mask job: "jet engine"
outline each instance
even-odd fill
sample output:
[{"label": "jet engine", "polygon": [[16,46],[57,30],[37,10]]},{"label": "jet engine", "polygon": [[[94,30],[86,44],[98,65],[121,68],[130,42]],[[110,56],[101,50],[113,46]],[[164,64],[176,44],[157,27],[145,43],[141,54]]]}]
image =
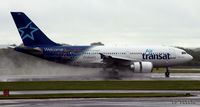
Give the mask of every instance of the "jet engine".
[{"label": "jet engine", "polygon": [[153,64],[150,62],[132,62],[130,65],[130,69],[134,72],[152,72],[153,68]]}]

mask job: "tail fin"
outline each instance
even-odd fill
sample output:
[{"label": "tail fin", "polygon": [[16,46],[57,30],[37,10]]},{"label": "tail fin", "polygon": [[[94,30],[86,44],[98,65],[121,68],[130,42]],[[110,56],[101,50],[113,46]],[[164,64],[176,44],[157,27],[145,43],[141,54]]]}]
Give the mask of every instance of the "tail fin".
[{"label": "tail fin", "polygon": [[59,45],[49,39],[35,24],[22,12],[11,12],[11,14],[13,18],[19,32],[22,40],[25,46],[32,46],[30,47],[39,46],[59,46]]}]

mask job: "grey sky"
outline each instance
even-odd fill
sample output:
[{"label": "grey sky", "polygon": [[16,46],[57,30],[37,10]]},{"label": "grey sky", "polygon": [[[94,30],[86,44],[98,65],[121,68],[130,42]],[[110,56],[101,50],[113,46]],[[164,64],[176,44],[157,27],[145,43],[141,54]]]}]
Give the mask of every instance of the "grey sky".
[{"label": "grey sky", "polygon": [[10,44],[14,43],[19,44],[22,42],[10,14],[10,11],[20,11],[25,12],[34,23],[50,38],[55,42],[72,44],[75,45],[88,45],[92,42],[100,41],[110,46],[120,45],[124,46],[131,45],[164,45],[173,46],[196,47],[200,47],[200,0],[2,0],[0,4],[0,44]]}]

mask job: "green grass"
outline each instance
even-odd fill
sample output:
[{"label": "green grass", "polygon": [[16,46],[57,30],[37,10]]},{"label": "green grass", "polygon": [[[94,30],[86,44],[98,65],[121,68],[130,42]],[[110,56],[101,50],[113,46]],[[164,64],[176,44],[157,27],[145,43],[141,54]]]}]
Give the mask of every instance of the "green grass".
[{"label": "green grass", "polygon": [[13,90],[200,90],[200,81],[186,80],[160,80],[152,81],[154,80],[149,81],[145,80],[147,81],[44,81],[24,82],[0,82],[0,90],[6,90],[4,89]]},{"label": "green grass", "polygon": [[[170,73],[200,73],[200,70],[169,70]],[[164,73],[166,71],[164,70],[159,70],[161,71],[154,70],[153,73]]]},{"label": "green grass", "polygon": [[4,96],[0,96],[0,99],[39,99],[46,98],[44,99],[49,98],[126,98],[143,97],[179,97],[194,96],[192,95],[181,94],[171,93],[79,93],[75,94],[49,94],[33,95],[34,94],[27,95],[16,95]]}]

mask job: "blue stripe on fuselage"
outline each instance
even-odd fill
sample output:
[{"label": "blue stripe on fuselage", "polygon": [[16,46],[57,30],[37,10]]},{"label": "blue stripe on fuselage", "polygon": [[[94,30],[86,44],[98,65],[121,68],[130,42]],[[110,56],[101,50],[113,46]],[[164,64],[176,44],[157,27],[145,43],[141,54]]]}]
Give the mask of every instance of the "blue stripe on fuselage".
[{"label": "blue stripe on fuselage", "polygon": [[42,54],[36,55],[33,50],[32,53],[29,49],[28,51],[23,49],[19,47],[16,47],[15,50],[18,51],[25,53],[26,53],[37,56],[38,57],[40,57],[44,59],[60,63],[69,63],[73,61],[84,52],[93,46],[56,46],[54,47],[38,47],[42,50]]}]

